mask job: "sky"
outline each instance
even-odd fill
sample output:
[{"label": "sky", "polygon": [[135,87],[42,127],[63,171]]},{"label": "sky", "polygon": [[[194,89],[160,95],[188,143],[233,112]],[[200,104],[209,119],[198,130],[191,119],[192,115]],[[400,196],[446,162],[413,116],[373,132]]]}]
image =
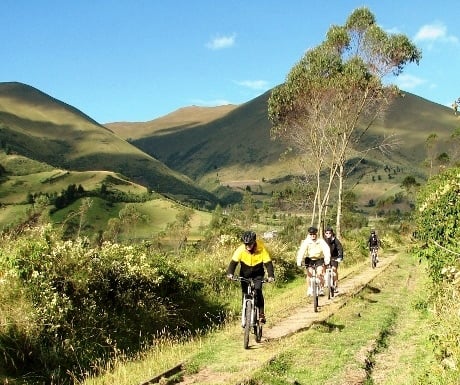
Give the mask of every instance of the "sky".
[{"label": "sky", "polygon": [[401,75],[389,80],[405,91],[410,92],[436,103],[449,106],[460,96],[460,38],[458,1],[435,1],[405,0],[400,2],[380,0],[368,1],[339,0],[114,0],[0,0],[2,57],[0,61],[0,82],[16,81],[27,84],[80,110],[101,124],[115,122],[144,122],[158,118],[186,106],[211,106],[245,103],[283,82],[291,69],[302,57],[306,51],[322,44],[331,25],[343,25],[350,14],[357,8],[365,6],[375,15],[378,24],[387,32],[405,34],[422,52],[421,64],[409,64]]}]

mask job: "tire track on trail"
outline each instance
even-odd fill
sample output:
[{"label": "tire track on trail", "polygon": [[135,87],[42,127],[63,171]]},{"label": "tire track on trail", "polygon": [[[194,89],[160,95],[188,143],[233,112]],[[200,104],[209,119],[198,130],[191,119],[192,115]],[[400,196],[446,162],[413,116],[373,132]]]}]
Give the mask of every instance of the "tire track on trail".
[{"label": "tire track on trail", "polygon": [[329,300],[327,297],[320,297],[320,305],[319,312],[315,313],[313,312],[311,300],[306,298],[306,305],[298,309],[291,315],[274,325],[264,329],[264,336],[263,340],[268,341],[275,339],[285,338],[300,331],[308,329],[315,322],[325,321],[346,303],[347,299],[355,295],[361,291],[367,283],[383,272],[396,259],[396,254],[381,258],[376,270],[368,267],[361,272],[354,276],[349,278],[344,278],[340,280],[340,289],[338,295]]},{"label": "tire track on trail", "polygon": [[[295,334],[309,329],[313,324],[325,321],[346,304],[348,300],[361,291],[366,285],[390,266],[398,255],[394,254],[386,254],[380,260],[377,268],[373,269],[367,261],[345,277],[341,278],[339,292],[334,298],[329,299],[325,296],[320,297],[320,307],[317,313],[313,312],[312,299],[305,296],[302,304],[285,317],[268,326],[265,326],[261,343],[253,342],[249,349],[243,351],[240,344],[233,354],[241,356],[244,366],[231,373],[226,373],[212,369],[211,365],[201,368],[198,372],[190,374],[185,372],[185,364],[179,364],[174,369],[174,381],[168,380],[171,369],[139,385],[161,384],[194,385],[240,384],[242,379],[261,366],[273,359],[279,349],[273,349],[275,345],[279,345],[282,350],[282,342]],[[238,320],[235,330],[241,330]]]}]

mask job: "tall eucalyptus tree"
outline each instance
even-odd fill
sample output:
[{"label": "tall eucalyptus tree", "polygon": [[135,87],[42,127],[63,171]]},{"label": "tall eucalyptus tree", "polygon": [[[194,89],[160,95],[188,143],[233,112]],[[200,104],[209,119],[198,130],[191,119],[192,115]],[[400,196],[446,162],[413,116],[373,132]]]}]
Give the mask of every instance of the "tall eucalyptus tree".
[{"label": "tall eucalyptus tree", "polygon": [[[294,150],[303,156],[306,174],[314,173],[316,181],[316,193],[312,208],[312,224],[321,225],[325,210],[329,207],[329,200],[334,180],[338,178],[336,232],[340,237],[342,205],[343,184],[346,177],[345,164],[352,150],[351,143],[360,141],[362,136],[377,117],[382,115],[400,91],[396,86],[385,82],[387,77],[400,75],[407,64],[414,62],[418,65],[421,58],[421,52],[405,35],[386,33],[376,22],[375,17],[367,7],[361,7],[352,12],[343,26],[332,26],[327,33],[325,41],[315,48],[308,50],[289,72],[284,83],[275,88],[270,95],[268,106],[268,115],[272,123],[271,136],[283,140]],[[329,177],[327,183],[322,184],[322,175],[325,171]],[[390,144],[382,141],[381,150]]]}]

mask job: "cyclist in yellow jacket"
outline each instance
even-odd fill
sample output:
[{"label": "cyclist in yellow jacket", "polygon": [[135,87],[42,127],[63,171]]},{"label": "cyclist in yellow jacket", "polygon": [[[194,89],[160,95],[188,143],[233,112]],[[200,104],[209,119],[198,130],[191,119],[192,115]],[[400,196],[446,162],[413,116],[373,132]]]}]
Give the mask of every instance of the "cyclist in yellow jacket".
[{"label": "cyclist in yellow jacket", "polygon": [[[269,253],[261,240],[256,240],[256,234],[252,231],[245,231],[241,238],[243,244],[238,247],[234,252],[231,260],[227,269],[227,277],[232,280],[235,270],[238,264],[240,264],[240,276],[246,278],[251,278],[255,279],[256,301],[259,307],[260,321],[265,324],[266,320],[264,310],[264,298],[262,290],[262,281],[264,277],[266,268],[268,276],[268,282],[274,282],[274,267]],[[243,297],[247,291],[248,283],[241,280],[241,286]]]}]

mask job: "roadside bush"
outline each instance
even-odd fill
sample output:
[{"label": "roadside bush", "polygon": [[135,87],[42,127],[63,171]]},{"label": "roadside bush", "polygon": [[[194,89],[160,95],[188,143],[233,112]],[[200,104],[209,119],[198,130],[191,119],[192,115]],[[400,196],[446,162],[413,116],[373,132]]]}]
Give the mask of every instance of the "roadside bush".
[{"label": "roadside bush", "polygon": [[153,343],[160,334],[179,335],[199,332],[222,312],[219,306],[210,302],[202,291],[204,284],[179,271],[173,261],[165,255],[149,254],[148,248],[142,245],[129,246],[107,243],[96,249],[89,247],[89,243],[81,239],[74,242],[54,240],[50,226],[25,232],[25,236],[12,242],[4,241],[0,258],[2,285],[15,289],[8,297],[2,296],[2,310],[14,307],[18,299],[25,314],[16,315],[16,321],[11,310],[1,317],[6,321],[0,330],[0,366],[10,374],[34,373],[46,382],[59,377],[59,383],[65,383],[69,372],[78,377],[85,374],[95,360],[103,362],[119,355],[131,355]]},{"label": "roadside bush", "polygon": [[416,236],[420,243],[415,252],[418,257],[427,259],[429,267],[429,272],[432,282],[432,291],[431,305],[436,315],[436,322],[432,326],[432,338],[439,363],[439,378],[459,378],[460,372],[460,308],[458,299],[460,294],[460,245],[459,241],[460,233],[460,168],[452,168],[432,178],[417,195],[417,225]]}]

